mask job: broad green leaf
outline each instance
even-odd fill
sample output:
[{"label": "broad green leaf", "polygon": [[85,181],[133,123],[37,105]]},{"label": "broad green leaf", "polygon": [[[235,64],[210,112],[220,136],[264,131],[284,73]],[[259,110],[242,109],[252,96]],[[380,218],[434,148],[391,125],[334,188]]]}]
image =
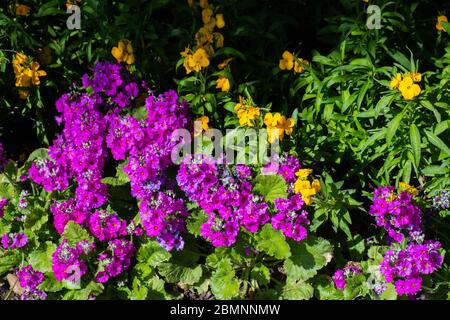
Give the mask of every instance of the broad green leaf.
[{"label": "broad green leaf", "polygon": [[239,296],[239,290],[241,281],[236,278],[235,273],[231,265],[226,261],[222,261],[218,266],[217,270],[214,271],[211,278],[211,290],[215,297],[220,300],[228,300],[235,297]]},{"label": "broad green leaf", "polygon": [[273,202],[276,198],[287,198],[287,186],[285,181],[283,177],[277,174],[271,174],[269,175],[259,175],[255,178],[254,183],[253,192],[258,194],[264,196],[265,200],[269,202]]},{"label": "broad green leaf", "polygon": [[83,229],[80,225],[72,221],[69,221],[65,227],[62,237],[68,241],[71,246],[75,245],[79,242],[83,240],[87,240],[89,242],[93,242],[94,240],[87,230]]},{"label": "broad green leaf", "polygon": [[187,267],[167,262],[159,264],[158,270],[161,275],[165,278],[167,282],[172,283],[178,283],[182,285],[193,285],[199,281],[202,275],[202,266],[198,265],[194,267]]},{"label": "broad green leaf", "polygon": [[52,254],[56,249],[56,245],[49,241],[41,244],[39,248],[31,253],[29,257],[29,261],[33,268],[34,269],[44,273],[52,271]]},{"label": "broad green leaf", "polygon": [[404,115],[404,112],[401,112],[391,120],[387,127],[386,136],[386,141],[389,145],[396,132]]},{"label": "broad green leaf", "polygon": [[290,248],[284,236],[280,231],[274,229],[270,224],[265,224],[262,229],[256,236],[257,243],[256,245],[256,249],[264,252],[278,259],[285,259],[291,255]]},{"label": "broad green leaf", "polygon": [[2,276],[6,273],[19,265],[22,260],[20,253],[16,251],[9,251],[4,254],[0,256],[0,276]]},{"label": "broad green leaf", "polygon": [[259,263],[253,267],[251,271],[251,275],[253,279],[257,281],[259,285],[267,285],[270,281],[270,271],[266,266],[261,263]]},{"label": "broad green leaf", "polygon": [[288,281],[283,287],[282,292],[282,297],[283,299],[292,300],[308,300],[312,298],[314,294],[314,288],[308,283],[302,281],[298,281],[292,282]]},{"label": "broad green leaf", "polygon": [[333,255],[333,247],[326,239],[309,236],[307,239],[295,244],[291,245],[291,250],[292,254],[284,263],[284,267],[287,277],[293,281],[300,280],[305,281],[315,276],[319,270],[329,263]]}]

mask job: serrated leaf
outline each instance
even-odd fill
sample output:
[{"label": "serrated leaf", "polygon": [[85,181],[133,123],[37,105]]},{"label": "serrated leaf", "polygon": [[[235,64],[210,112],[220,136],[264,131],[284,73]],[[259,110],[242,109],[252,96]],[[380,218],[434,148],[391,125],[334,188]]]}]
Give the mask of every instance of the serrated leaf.
[{"label": "serrated leaf", "polygon": [[20,253],[16,251],[9,251],[4,254],[0,256],[0,276],[4,275],[6,273],[19,265],[22,259]]},{"label": "serrated leaf", "polygon": [[284,267],[287,277],[293,281],[300,280],[306,281],[316,275],[318,271],[330,262],[333,252],[333,246],[327,240],[310,236],[305,240],[297,244],[291,245],[291,251],[292,255],[284,262]]},{"label": "serrated leaf", "polygon": [[87,240],[89,242],[93,242],[94,240],[87,230],[83,229],[80,225],[72,221],[69,221],[65,227],[62,237],[67,240],[71,246],[75,245],[79,242],[83,240]]},{"label": "serrated leaf", "polygon": [[270,175],[259,175],[255,178],[254,183],[253,192],[254,192],[264,197],[266,201],[271,202],[278,198],[287,198],[287,186],[285,181],[283,177],[279,175],[275,174]]},{"label": "serrated leaf", "polygon": [[202,266],[198,265],[194,267],[188,267],[170,263],[166,262],[160,264],[158,268],[159,273],[165,278],[167,282],[172,283],[178,283],[182,285],[193,285],[197,283],[200,279],[202,275]]},{"label": "serrated leaf", "polygon": [[256,237],[257,241],[256,248],[257,250],[262,251],[278,259],[285,259],[291,255],[290,248],[284,236],[280,231],[274,229],[270,224],[265,224]]},{"label": "serrated leaf", "polygon": [[266,266],[261,263],[259,263],[253,267],[251,271],[251,277],[255,280],[261,285],[267,285],[270,281],[270,271]]},{"label": "serrated leaf", "polygon": [[48,241],[43,244],[41,244],[39,248],[31,253],[29,257],[30,264],[32,265],[33,269],[37,270],[44,273],[52,271],[52,254],[56,249],[56,245]]},{"label": "serrated leaf", "polygon": [[220,300],[227,300],[235,297],[239,295],[240,281],[235,277],[235,273],[231,265],[226,261],[222,261],[218,266],[217,270],[214,271],[211,280],[211,290],[215,297]]},{"label": "serrated leaf", "polygon": [[292,300],[308,300],[313,297],[314,292],[314,288],[308,283],[301,281],[294,281],[292,282],[288,282],[283,286],[282,293],[282,297],[283,299]]}]

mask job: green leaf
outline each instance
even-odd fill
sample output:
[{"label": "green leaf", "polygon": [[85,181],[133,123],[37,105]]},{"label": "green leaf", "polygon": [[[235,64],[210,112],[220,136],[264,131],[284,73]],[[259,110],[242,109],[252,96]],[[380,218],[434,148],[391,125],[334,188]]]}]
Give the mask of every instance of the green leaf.
[{"label": "green leaf", "polygon": [[447,155],[447,157],[450,157],[450,148],[438,137],[433,133],[429,131],[425,130],[426,136],[427,134],[428,139],[432,144],[440,149],[443,153]]},{"label": "green leaf", "polygon": [[241,59],[245,62],[246,60],[246,58],[244,54],[237,50],[233,48],[229,47],[223,47],[221,48],[215,52],[214,57],[217,57],[222,55],[231,56],[237,57]]},{"label": "green leaf", "polygon": [[67,240],[71,246],[75,245],[79,242],[83,240],[87,240],[89,242],[93,242],[94,240],[87,230],[83,229],[80,225],[72,221],[69,221],[65,227],[62,237]]},{"label": "green leaf", "polygon": [[384,300],[396,300],[397,298],[397,294],[395,290],[395,286],[391,283],[387,283],[386,285],[386,289],[380,296],[381,299]]},{"label": "green leaf", "polygon": [[29,156],[26,162],[31,162],[37,159],[47,159],[48,157],[48,149],[46,148],[41,148],[34,150]]},{"label": "green leaf", "polygon": [[56,245],[49,241],[41,244],[39,248],[31,253],[29,257],[29,261],[33,268],[34,269],[44,273],[48,272],[52,272],[52,254],[56,249]]},{"label": "green leaf", "polygon": [[269,175],[259,175],[255,178],[254,183],[253,192],[258,194],[264,196],[265,200],[269,202],[273,202],[276,198],[287,198],[287,186],[285,181],[283,177],[277,174],[271,174]]},{"label": "green leaf", "polygon": [[167,282],[172,283],[176,283],[182,285],[193,285],[197,283],[200,279],[202,275],[202,266],[198,265],[194,267],[187,267],[167,262],[160,264],[158,270],[161,275],[165,278]]},{"label": "green leaf", "polygon": [[285,239],[284,235],[282,235],[280,231],[274,229],[270,224],[265,224],[262,229],[256,236],[257,243],[256,245],[256,249],[264,252],[278,259],[285,259],[291,255],[290,248],[288,244]]},{"label": "green leaf", "polygon": [[292,300],[308,300],[313,297],[314,292],[314,288],[309,284],[305,282],[301,281],[296,281],[292,282],[288,281],[283,287],[282,292],[282,297],[283,299]]},{"label": "green leaf", "polygon": [[333,282],[325,275],[320,275],[315,283],[316,293],[316,297],[320,300],[342,300],[343,298],[343,293],[335,287]]},{"label": "green leaf", "polygon": [[396,132],[404,115],[404,112],[400,112],[395,118],[391,120],[387,127],[386,138],[387,145],[388,143],[389,145]]},{"label": "green leaf", "polygon": [[4,275],[6,273],[19,265],[22,260],[20,253],[16,251],[8,251],[4,254],[0,256],[0,276]]},{"label": "green leaf", "polygon": [[215,297],[220,300],[228,300],[235,297],[239,295],[239,290],[241,281],[235,277],[235,273],[231,265],[226,261],[222,261],[218,266],[217,270],[214,271],[211,278],[211,290]]},{"label": "green leaf", "polygon": [[259,263],[253,267],[251,271],[251,277],[259,283],[257,284],[263,285],[267,285],[270,281],[270,271],[266,266],[261,263]]},{"label": "green leaf", "polygon": [[140,247],[137,253],[137,259],[138,261],[149,265],[153,267],[157,266],[163,262],[169,261],[171,254],[161,247],[157,242],[153,241],[149,241]]},{"label": "green leaf", "polygon": [[297,244],[290,245],[292,254],[284,263],[284,268],[288,279],[295,281],[300,280],[306,281],[316,275],[318,270],[319,270],[329,263],[332,258],[333,252],[333,246],[326,240],[322,238],[317,238],[310,235],[307,239]]},{"label": "green leaf", "polygon": [[421,141],[420,134],[419,130],[415,124],[410,125],[410,140],[413,152],[415,165],[418,169],[420,163],[421,155]]}]

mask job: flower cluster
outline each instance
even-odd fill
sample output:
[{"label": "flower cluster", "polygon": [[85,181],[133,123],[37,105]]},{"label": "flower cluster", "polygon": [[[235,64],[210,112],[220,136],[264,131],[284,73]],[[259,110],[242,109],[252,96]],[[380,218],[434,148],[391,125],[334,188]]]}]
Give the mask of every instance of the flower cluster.
[{"label": "flower cluster", "polygon": [[30,11],[30,7],[26,5],[17,3],[16,2],[13,6],[15,10],[15,14],[18,16],[25,16],[29,15]]},{"label": "flower cluster", "polygon": [[320,181],[317,179],[315,179],[311,182],[308,178],[312,173],[313,169],[300,169],[294,174],[299,178],[295,181],[294,188],[295,192],[301,194],[305,204],[309,205],[313,203],[311,197],[315,195],[319,192],[321,188]]},{"label": "flower cluster", "polygon": [[143,226],[148,236],[153,237],[157,237],[157,241],[168,251],[173,249],[180,250],[184,247],[184,241],[179,233],[185,231],[185,224],[184,220],[188,215],[187,210],[185,206],[184,201],[180,199],[176,199],[174,193],[170,191],[165,192],[158,192],[156,196],[152,199],[143,200],[140,205],[140,214]]},{"label": "flower cluster", "polygon": [[252,186],[250,182],[252,171],[248,166],[242,164],[238,165],[232,170],[222,158],[216,160],[206,155],[199,154],[186,157],[181,165],[177,175],[177,183],[191,201],[195,201],[207,215],[207,220],[200,228],[201,235],[215,246],[230,246],[234,244],[241,225],[250,232],[256,232],[260,226],[268,222],[270,218],[267,204],[258,196],[252,193]]},{"label": "flower cluster", "polygon": [[48,295],[44,292],[37,289],[37,286],[43,282],[44,278],[44,274],[40,272],[33,269],[31,265],[26,266],[21,268],[17,273],[17,277],[20,285],[25,291],[21,296],[21,300],[45,300]]},{"label": "flower cluster", "polygon": [[299,162],[297,158],[291,155],[286,154],[284,155],[275,155],[262,169],[262,174],[279,174],[284,178],[288,185],[287,191],[288,193],[288,198],[279,198],[274,201],[276,213],[271,220],[272,226],[276,229],[282,231],[285,236],[291,238],[296,241],[300,241],[306,238],[307,232],[306,226],[310,224],[307,211],[302,209],[305,203],[306,203],[303,195],[296,193],[295,188],[296,175],[299,170],[302,170]]},{"label": "flower cluster", "polygon": [[421,225],[421,211],[419,207],[412,202],[413,195],[407,191],[402,191],[398,194],[394,194],[394,187],[380,187],[375,190],[373,202],[368,213],[376,217],[376,222],[377,226],[382,227],[387,231],[390,238],[397,242],[403,241],[404,237],[403,231],[407,231],[408,233],[420,231]]},{"label": "flower cluster", "polygon": [[4,198],[0,199],[0,219],[3,218],[4,214],[4,209],[6,206],[8,202],[8,199]]},{"label": "flower cluster", "polygon": [[448,190],[440,190],[440,192],[434,197],[433,198],[433,207],[434,207],[441,210],[449,210],[450,208],[450,191]]},{"label": "flower cluster", "polygon": [[240,102],[235,105],[234,110],[236,113],[239,120],[239,125],[241,126],[245,126],[254,127],[258,120],[260,116],[260,108],[253,106],[251,101],[246,101],[241,97],[239,97],[239,101]]},{"label": "flower cluster", "polygon": [[131,259],[135,253],[136,250],[132,242],[126,239],[115,239],[108,242],[108,251],[103,253],[97,258],[100,263],[100,271],[97,273],[95,278],[97,282],[103,283],[107,282],[110,278],[115,277],[122,273],[124,271],[128,269],[131,263]]},{"label": "flower cluster", "polygon": [[120,236],[125,236],[128,234],[126,221],[120,219],[115,213],[111,213],[105,210],[97,210],[89,216],[87,223],[90,231],[97,239],[101,241],[114,239]]},{"label": "flower cluster", "polygon": [[58,281],[67,280],[71,282],[78,282],[84,274],[86,274],[88,268],[86,262],[81,257],[90,253],[94,246],[94,244],[86,241],[81,241],[74,246],[71,246],[65,238],[60,244],[52,255],[52,270],[55,276]]},{"label": "flower cluster", "polygon": [[333,276],[333,280],[335,287],[341,291],[345,289],[346,285],[346,280],[351,277],[357,274],[361,274],[361,269],[359,265],[358,265],[354,263],[350,262],[342,269],[337,269],[335,272]]},{"label": "flower cluster", "polygon": [[443,258],[438,250],[441,246],[439,242],[435,241],[426,241],[421,244],[411,243],[407,245],[405,249],[392,248],[385,253],[383,260],[380,265],[380,271],[384,276],[387,282],[394,282],[396,291],[400,295],[413,295],[421,290],[422,279],[420,275],[425,275],[430,274],[442,266]]},{"label": "flower cluster", "polygon": [[82,209],[76,208],[74,203],[74,199],[71,198],[66,201],[59,202],[55,202],[50,208],[51,212],[52,212],[53,216],[54,225],[59,234],[62,234],[66,225],[69,221],[73,221],[80,225],[83,225],[88,215],[88,212]]},{"label": "flower cluster", "polygon": [[305,59],[295,57],[292,53],[288,51],[284,51],[282,55],[282,59],[280,59],[279,64],[279,68],[282,70],[291,70],[293,69],[295,73],[302,73],[305,71],[304,67],[310,63]]},{"label": "flower cluster", "polygon": [[293,118],[287,118],[279,113],[277,112],[273,114],[269,112],[264,115],[264,123],[267,127],[268,140],[271,144],[275,142],[275,140],[283,140],[285,134],[290,135],[292,134],[295,123]]},{"label": "flower cluster", "polygon": [[6,233],[2,235],[0,239],[1,245],[4,250],[9,250],[18,249],[24,247],[28,242],[28,237],[23,233]]},{"label": "flower cluster", "polygon": [[130,41],[126,39],[122,39],[118,41],[118,46],[112,48],[111,53],[114,57],[118,63],[124,62],[130,65],[134,63],[135,62],[135,58],[133,53],[133,49],[132,45]]},{"label": "flower cluster", "polygon": [[417,72],[409,73],[403,75],[398,72],[395,77],[391,80],[390,85],[391,89],[398,89],[402,95],[405,100],[410,100],[417,96],[421,93],[421,89],[418,83],[422,80],[422,75]]},{"label": "flower cluster", "polygon": [[[36,86],[40,86],[40,77],[46,76],[48,74],[43,70],[39,70],[40,66],[39,63],[28,58],[25,54],[21,53],[17,53],[14,58],[12,62],[13,68],[15,75],[16,81],[15,83],[16,87],[25,88]],[[28,97],[29,93],[28,89],[19,89],[19,94],[20,98],[25,99]]]}]

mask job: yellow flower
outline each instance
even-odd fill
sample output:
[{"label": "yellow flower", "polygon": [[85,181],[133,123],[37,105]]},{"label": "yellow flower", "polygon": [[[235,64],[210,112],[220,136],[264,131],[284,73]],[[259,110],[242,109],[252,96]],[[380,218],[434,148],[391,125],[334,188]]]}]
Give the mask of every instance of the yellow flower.
[{"label": "yellow flower", "polygon": [[234,57],[230,57],[232,58],[228,58],[223,61],[223,62],[218,65],[218,69],[222,70],[223,69],[233,60],[234,60]]},{"label": "yellow flower", "polygon": [[277,127],[279,123],[281,120],[281,114],[277,112],[278,113],[271,114],[273,113],[267,112],[264,118],[264,124],[268,127]]},{"label": "yellow flower", "polygon": [[211,33],[207,28],[203,27],[199,29],[195,36],[197,47],[203,47],[207,44],[211,43],[213,39],[213,35]]},{"label": "yellow flower", "polygon": [[195,5],[194,0],[187,0],[189,7],[193,8],[194,6]]},{"label": "yellow flower", "polygon": [[25,16],[29,14],[30,12],[30,7],[27,6],[22,4],[17,4],[16,6],[15,13],[16,15],[21,16]]},{"label": "yellow flower", "polygon": [[311,195],[312,196],[316,194],[316,190],[312,188],[309,189],[304,189],[300,191],[300,193],[302,196],[302,198],[306,205],[311,205],[312,203]]},{"label": "yellow flower", "polygon": [[400,83],[402,80],[402,75],[399,73],[397,73],[395,77],[391,80],[390,85],[391,88],[393,89],[397,89],[399,87]]},{"label": "yellow flower", "polygon": [[187,57],[185,57],[184,64],[183,64],[186,70],[187,75],[188,74],[193,71],[198,72],[203,68],[209,66],[209,60],[208,55],[204,49],[202,48],[198,48],[193,55],[187,55]]},{"label": "yellow flower", "polygon": [[300,193],[302,191],[300,190],[309,189],[311,188],[311,184],[310,181],[306,180],[297,179],[295,183],[294,184],[294,190],[296,193]]},{"label": "yellow flower", "polygon": [[185,58],[189,56],[190,51],[189,48],[185,48],[185,50],[181,52],[180,53],[181,56]]},{"label": "yellow flower", "polygon": [[418,86],[420,85],[415,84],[412,78],[408,76],[407,76],[400,82],[399,87],[399,89],[402,94],[403,98],[406,100],[410,100],[419,95],[422,89]]},{"label": "yellow flower", "polygon": [[121,39],[123,40],[120,40],[117,47],[113,47],[111,51],[112,54],[117,61],[118,63],[125,62],[128,64],[132,64],[136,61],[135,60],[133,52],[133,49],[130,41],[126,39]]},{"label": "yellow flower", "polygon": [[440,15],[442,16],[438,16],[437,20],[436,29],[440,31],[445,31],[446,33],[446,29],[442,26],[441,22],[448,22],[448,20],[446,16],[444,15]]},{"label": "yellow flower", "polygon": [[311,169],[300,169],[294,174],[301,179],[305,179],[306,178],[310,175],[312,174],[313,170]]},{"label": "yellow flower", "polygon": [[72,5],[77,5],[82,1],[80,0],[67,0],[66,4],[66,8],[68,8]]},{"label": "yellow flower", "polygon": [[298,58],[299,61],[295,61],[294,64],[294,72],[297,73],[303,73],[305,70],[303,65],[307,65],[310,63],[306,60],[301,58]]},{"label": "yellow flower", "polygon": [[25,54],[21,53],[17,53],[15,56],[15,57],[12,62],[13,68],[15,75],[21,74],[24,69],[24,67],[23,65],[28,59],[28,58]]},{"label": "yellow flower", "polygon": [[320,181],[318,179],[314,179],[312,183],[312,188],[315,189],[316,192],[319,192],[321,188]]},{"label": "yellow flower", "polygon": [[211,20],[213,13],[212,9],[208,8],[206,8],[202,10],[202,19],[204,24],[208,24]]},{"label": "yellow flower", "polygon": [[399,189],[403,191],[405,191],[413,195],[418,195],[418,190],[414,187],[413,187],[408,184],[404,182],[399,182]]},{"label": "yellow flower", "polygon": [[216,82],[217,85],[216,86],[217,89],[221,89],[223,93],[224,92],[228,92],[230,89],[230,83],[228,78],[224,77],[219,77],[217,81]]},{"label": "yellow flower", "polygon": [[284,136],[284,130],[281,129],[277,127],[268,127],[267,130],[268,138],[268,142],[271,144],[275,142],[277,140],[283,140]]},{"label": "yellow flower", "polygon": [[292,133],[293,129],[293,128],[295,124],[294,120],[292,118],[288,118],[287,121],[283,115],[282,117],[279,126],[280,129],[283,129],[286,134],[289,135]]},{"label": "yellow flower", "polygon": [[280,59],[279,64],[279,68],[282,70],[291,70],[294,66],[294,55],[291,53],[287,51],[284,51],[282,55],[282,59]]},{"label": "yellow flower", "polygon": [[414,82],[421,82],[422,78],[422,77],[421,73],[415,72],[411,73],[410,75]]},{"label": "yellow flower", "polygon": [[215,44],[216,48],[220,48],[223,47],[224,43],[224,38],[222,34],[217,32],[216,32],[213,34],[215,39]]},{"label": "yellow flower", "polygon": [[243,98],[239,96],[240,102],[236,104],[234,109],[237,114],[239,121],[240,126],[242,126],[246,125],[252,127],[255,125],[255,121],[259,118],[260,114],[260,110],[259,108],[244,104]]},{"label": "yellow flower", "polygon": [[217,28],[221,29],[225,27],[225,23],[224,19],[223,14],[216,14],[215,18],[216,20],[216,24]]},{"label": "yellow flower", "polygon": [[48,74],[43,70],[38,70],[40,66],[38,62],[34,62],[34,60],[31,64],[30,68],[29,68],[24,71],[24,74],[28,76],[31,80],[32,84],[35,86],[39,86],[40,84],[40,77],[46,76]]},{"label": "yellow flower", "polygon": [[209,120],[208,116],[204,115],[195,120],[194,125],[194,136],[199,136],[203,131],[207,131],[209,128]]}]

